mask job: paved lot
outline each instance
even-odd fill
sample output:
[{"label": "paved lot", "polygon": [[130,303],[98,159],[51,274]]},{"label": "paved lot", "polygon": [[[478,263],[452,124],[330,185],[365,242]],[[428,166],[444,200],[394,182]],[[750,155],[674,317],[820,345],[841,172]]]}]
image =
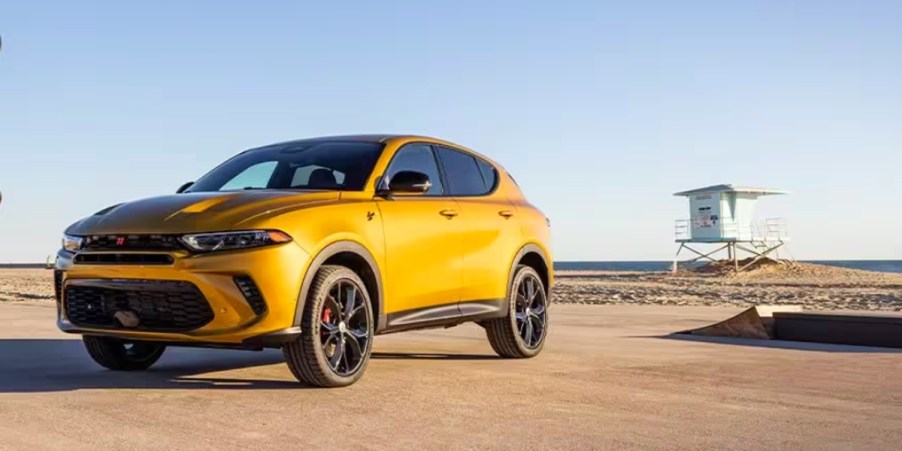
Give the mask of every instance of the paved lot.
[{"label": "paved lot", "polygon": [[184,449],[288,447],[379,448],[453,447],[458,448],[722,448],[755,449],[766,448],[899,449],[902,445],[902,353],[893,350],[779,343],[687,341],[664,337],[670,332],[705,324],[737,312],[728,308],[691,307],[555,305],[552,327],[546,352],[534,360],[515,361],[495,359],[478,325],[378,337],[375,355],[364,378],[354,387],[335,390],[307,389],[296,384],[276,351],[259,352],[171,349],[151,372],[122,374],[99,369],[89,360],[77,338],[56,332],[53,322],[54,308],[47,304],[0,302],[0,449],[180,448]]}]

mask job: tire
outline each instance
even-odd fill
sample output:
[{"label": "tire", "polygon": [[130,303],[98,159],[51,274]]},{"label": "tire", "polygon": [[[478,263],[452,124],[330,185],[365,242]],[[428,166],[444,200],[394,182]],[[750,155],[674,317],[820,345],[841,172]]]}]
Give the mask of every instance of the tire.
[{"label": "tire", "polygon": [[311,287],[309,296],[304,305],[301,328],[302,332],[298,339],[283,346],[283,352],[289,369],[300,382],[317,387],[337,387],[348,386],[359,380],[366,368],[371,354],[374,331],[372,302],[363,282],[358,275],[348,268],[334,265],[324,265],[318,271]]},{"label": "tire", "polygon": [[[530,358],[539,354],[543,348],[548,329],[548,304],[547,293],[541,278],[533,268],[519,264],[514,277],[509,292],[509,308],[507,316],[483,322],[490,345],[499,356],[506,358]],[[527,309],[527,299],[531,300]],[[529,338],[528,343],[526,338],[527,334]],[[530,324],[533,329],[528,329]]]},{"label": "tire", "polygon": [[83,336],[83,343],[88,353],[96,363],[111,370],[118,371],[133,371],[146,370],[159,360],[165,350],[166,346],[150,342],[132,341],[125,341],[111,337]]}]

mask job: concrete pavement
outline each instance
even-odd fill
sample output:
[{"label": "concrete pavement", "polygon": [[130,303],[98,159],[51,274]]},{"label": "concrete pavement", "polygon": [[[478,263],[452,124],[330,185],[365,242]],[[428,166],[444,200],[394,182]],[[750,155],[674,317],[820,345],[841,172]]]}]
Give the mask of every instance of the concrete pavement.
[{"label": "concrete pavement", "polygon": [[548,346],[536,359],[515,361],[495,358],[480,327],[474,325],[377,337],[374,356],[363,379],[351,388],[327,390],[305,388],[294,382],[278,351],[254,352],[170,348],[154,369],[145,373],[114,373],[99,368],[88,358],[77,337],[56,332],[52,303],[0,303],[0,449],[94,449],[100,448],[259,449],[276,447],[397,448],[704,448],[760,449],[765,448],[900,449],[902,442],[902,353],[898,350],[769,342],[666,338],[669,332],[697,327],[738,313],[738,308],[554,305]]}]

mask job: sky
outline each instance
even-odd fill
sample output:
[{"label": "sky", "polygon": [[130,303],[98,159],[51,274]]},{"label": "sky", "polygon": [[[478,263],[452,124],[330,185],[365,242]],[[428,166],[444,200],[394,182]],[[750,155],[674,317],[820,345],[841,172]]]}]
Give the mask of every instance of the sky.
[{"label": "sky", "polygon": [[790,195],[761,199],[759,217],[787,217],[791,235],[790,253],[798,259],[902,259],[902,1],[578,1],[180,2],[57,2],[0,0],[0,262],[41,262],[58,248],[61,232],[77,219],[119,202],[170,193],[243,149],[295,138],[369,132],[426,134],[473,148],[506,166],[529,198],[551,218],[556,260],[668,260],[674,255],[674,220],[688,217],[688,202],[672,193],[722,182],[790,190]]}]

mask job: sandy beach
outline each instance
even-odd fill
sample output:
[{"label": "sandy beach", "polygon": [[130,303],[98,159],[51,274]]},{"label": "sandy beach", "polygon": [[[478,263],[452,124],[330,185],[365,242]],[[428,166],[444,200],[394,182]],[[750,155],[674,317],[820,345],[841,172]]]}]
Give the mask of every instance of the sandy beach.
[{"label": "sandy beach", "polygon": [[[879,273],[809,264],[796,264],[791,267],[771,266],[735,275],[712,273],[695,273],[685,272],[674,275],[668,273],[556,271],[557,282],[553,294],[553,302],[567,304],[629,304],[745,307],[764,304],[784,304],[799,305],[808,310],[855,310],[902,311],[902,274]],[[51,272],[43,269],[1,269],[0,274],[0,301],[53,300]]]},{"label": "sandy beach", "polygon": [[733,275],[682,272],[678,274],[638,272],[596,272],[558,271],[553,301],[561,303],[594,304],[637,304],[695,306],[723,306],[746,307],[771,304],[800,305],[806,310],[849,310],[902,311],[902,274],[880,273],[810,264],[797,263],[790,267],[775,266]]}]

